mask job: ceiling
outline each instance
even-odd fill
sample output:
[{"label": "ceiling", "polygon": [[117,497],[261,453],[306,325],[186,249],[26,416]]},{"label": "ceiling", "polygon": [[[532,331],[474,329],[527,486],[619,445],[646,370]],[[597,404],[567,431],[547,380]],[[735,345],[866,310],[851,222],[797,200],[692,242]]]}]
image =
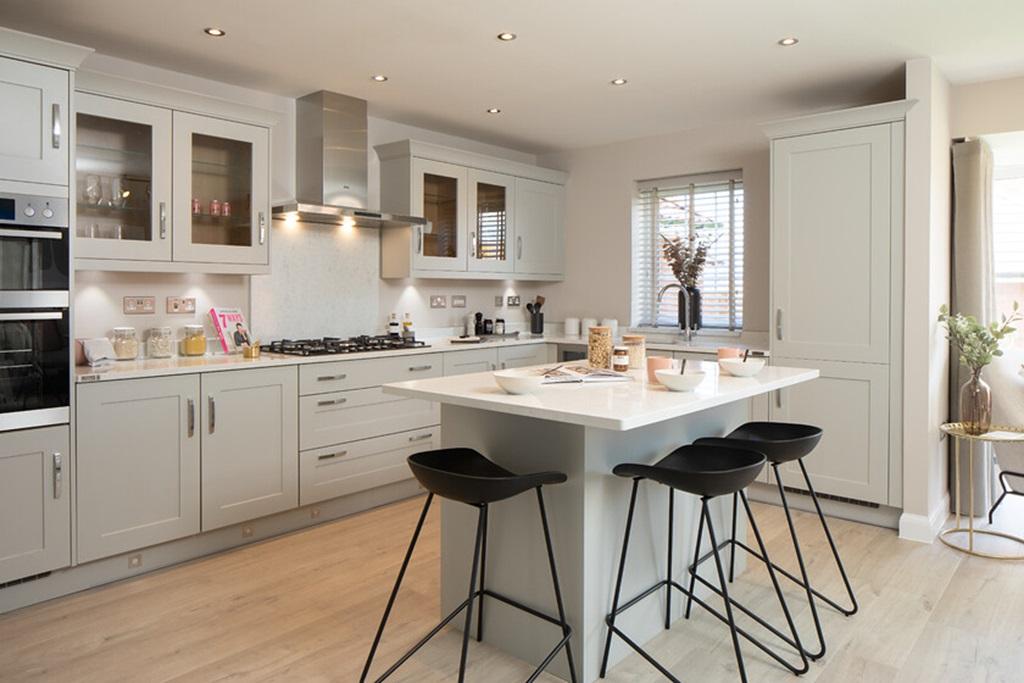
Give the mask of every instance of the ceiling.
[{"label": "ceiling", "polygon": [[[534,152],[581,147],[735,120],[757,121],[901,96],[903,62],[928,55],[954,83],[1024,74],[1024,3],[1019,0],[731,0],[263,0],[0,0],[0,25],[83,44],[102,53],[287,96],[327,89],[369,99],[371,114]],[[228,31],[224,38],[210,38],[200,30],[211,25]],[[785,49],[776,42],[786,36],[798,36],[800,44]],[[505,43],[495,39],[498,32],[513,31],[519,39]],[[371,74],[387,74],[387,83],[372,83]],[[616,76],[629,79],[623,87],[608,84]],[[489,107],[500,107],[502,114],[486,114]]]}]

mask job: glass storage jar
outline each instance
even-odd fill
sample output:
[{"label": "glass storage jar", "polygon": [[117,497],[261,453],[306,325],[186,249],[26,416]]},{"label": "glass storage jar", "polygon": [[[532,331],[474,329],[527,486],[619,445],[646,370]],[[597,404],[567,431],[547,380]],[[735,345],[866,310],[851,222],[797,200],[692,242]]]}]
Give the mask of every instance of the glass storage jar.
[{"label": "glass storage jar", "polygon": [[613,348],[612,369],[617,372],[627,372],[629,368],[629,353],[627,347],[623,346],[616,346]]},{"label": "glass storage jar", "polygon": [[146,346],[148,358],[170,358],[173,354],[173,341],[170,327],[157,327],[149,329]]},{"label": "glass storage jar", "polygon": [[587,357],[588,363],[591,367],[607,369],[611,367],[612,345],[611,331],[609,327],[601,326],[594,326],[589,328],[588,345],[588,353]]},{"label": "glass storage jar", "polygon": [[203,325],[184,325],[184,336],[181,343],[181,350],[183,355],[188,356],[201,356],[205,355],[207,348],[207,342]]},{"label": "glass storage jar", "polygon": [[622,335],[623,345],[628,349],[629,363],[630,369],[642,369],[645,367],[646,345],[645,335]]},{"label": "glass storage jar", "polygon": [[119,360],[133,360],[137,358],[139,353],[139,345],[134,327],[114,327],[111,342],[115,356]]}]

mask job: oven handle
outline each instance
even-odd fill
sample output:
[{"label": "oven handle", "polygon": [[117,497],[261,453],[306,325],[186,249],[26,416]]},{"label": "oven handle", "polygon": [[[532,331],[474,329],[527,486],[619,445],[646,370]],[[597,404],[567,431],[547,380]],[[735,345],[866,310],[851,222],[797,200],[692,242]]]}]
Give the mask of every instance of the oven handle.
[{"label": "oven handle", "polygon": [[38,312],[16,313],[0,313],[0,322],[28,321],[39,320],[61,320],[65,314],[61,311],[55,311],[53,312]]},{"label": "oven handle", "polygon": [[63,231],[50,231],[24,230],[5,228],[0,228],[0,238],[17,238],[44,239],[59,240],[63,239]]}]

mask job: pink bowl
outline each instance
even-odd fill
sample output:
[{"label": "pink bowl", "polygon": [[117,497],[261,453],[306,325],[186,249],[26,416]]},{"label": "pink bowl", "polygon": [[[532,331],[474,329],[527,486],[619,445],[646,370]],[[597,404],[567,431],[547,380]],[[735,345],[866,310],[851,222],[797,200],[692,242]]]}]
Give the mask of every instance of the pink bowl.
[{"label": "pink bowl", "polygon": [[659,383],[655,372],[658,370],[671,368],[673,359],[668,357],[648,356],[646,360],[647,364],[647,375],[649,383]]},{"label": "pink bowl", "polygon": [[717,351],[717,359],[720,360],[730,358],[737,358],[742,357],[743,351],[742,349],[730,347],[720,347]]}]

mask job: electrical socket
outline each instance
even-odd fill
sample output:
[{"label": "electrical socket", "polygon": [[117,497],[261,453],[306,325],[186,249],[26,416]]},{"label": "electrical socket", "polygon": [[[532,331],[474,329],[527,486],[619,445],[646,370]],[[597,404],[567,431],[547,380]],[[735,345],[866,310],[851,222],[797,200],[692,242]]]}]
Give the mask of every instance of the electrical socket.
[{"label": "electrical socket", "polygon": [[123,313],[127,315],[136,315],[155,314],[155,296],[131,296],[129,297],[123,297]]},{"label": "electrical socket", "polygon": [[464,295],[452,295],[451,300],[451,308],[466,308],[467,304],[467,297]]},{"label": "electrical socket", "polygon": [[494,297],[494,303],[495,307],[502,307],[504,304],[504,297],[500,295],[498,295]]},{"label": "electrical socket", "polygon": [[169,314],[194,314],[196,311],[196,301],[195,297],[166,297],[166,312]]},{"label": "electrical socket", "polygon": [[507,297],[507,305],[510,307],[517,307],[521,305],[521,300],[519,295],[512,295]]},{"label": "electrical socket", "polygon": [[433,309],[442,309],[447,308],[447,295],[430,295],[430,307]]}]

